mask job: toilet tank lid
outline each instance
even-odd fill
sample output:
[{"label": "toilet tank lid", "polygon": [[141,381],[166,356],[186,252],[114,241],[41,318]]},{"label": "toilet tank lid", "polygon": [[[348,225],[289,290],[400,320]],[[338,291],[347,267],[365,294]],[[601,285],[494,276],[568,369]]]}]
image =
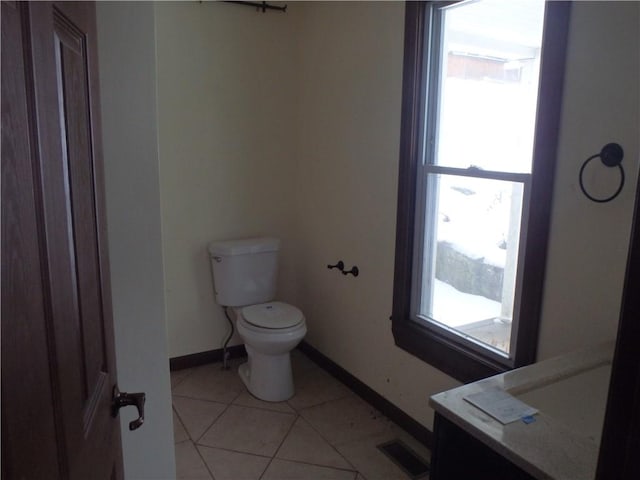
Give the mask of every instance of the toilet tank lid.
[{"label": "toilet tank lid", "polygon": [[208,249],[211,256],[231,256],[266,252],[279,251],[280,240],[272,237],[261,237],[259,238],[253,238],[213,242],[209,244]]}]

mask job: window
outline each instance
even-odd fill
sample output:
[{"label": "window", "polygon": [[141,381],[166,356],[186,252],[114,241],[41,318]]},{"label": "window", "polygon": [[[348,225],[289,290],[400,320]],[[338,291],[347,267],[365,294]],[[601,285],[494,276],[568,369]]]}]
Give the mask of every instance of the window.
[{"label": "window", "polygon": [[534,362],[543,281],[564,68],[569,8],[568,2],[483,0],[455,2],[408,2],[406,7],[405,44],[396,256],[392,326],[397,345],[462,381],[470,381]]}]

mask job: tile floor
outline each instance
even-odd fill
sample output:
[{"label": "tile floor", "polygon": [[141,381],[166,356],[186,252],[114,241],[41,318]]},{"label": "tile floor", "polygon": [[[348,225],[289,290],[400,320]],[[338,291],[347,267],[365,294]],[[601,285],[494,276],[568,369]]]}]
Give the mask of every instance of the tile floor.
[{"label": "tile floor", "polygon": [[291,356],[297,393],[287,402],[275,403],[259,401],[247,392],[236,371],[242,359],[231,360],[231,370],[222,370],[221,362],[171,373],[177,477],[186,480],[273,480],[278,479],[343,480],[405,480],[410,478],[375,446],[398,437],[427,462],[430,456],[429,450],[297,350]]}]

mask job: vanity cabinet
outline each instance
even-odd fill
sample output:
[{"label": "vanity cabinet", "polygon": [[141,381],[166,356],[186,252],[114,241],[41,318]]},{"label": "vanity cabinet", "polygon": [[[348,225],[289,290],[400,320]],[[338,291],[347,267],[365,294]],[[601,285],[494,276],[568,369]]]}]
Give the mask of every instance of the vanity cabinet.
[{"label": "vanity cabinet", "polygon": [[534,480],[534,478],[459,427],[442,416],[436,413],[434,421],[434,443],[432,458],[430,480],[449,480],[462,479],[485,480]]},{"label": "vanity cabinet", "polygon": [[[429,401],[435,412],[431,480],[594,480],[595,476],[614,347],[612,341],[591,348],[547,360],[452,389],[432,396]],[[497,390],[511,396],[538,410],[532,422],[515,421],[504,425],[465,399],[470,396]]]}]

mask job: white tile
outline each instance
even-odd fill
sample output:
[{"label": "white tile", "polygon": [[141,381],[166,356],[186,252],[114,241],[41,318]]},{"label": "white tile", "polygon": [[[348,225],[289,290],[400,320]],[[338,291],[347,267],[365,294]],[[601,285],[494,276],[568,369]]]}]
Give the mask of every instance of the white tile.
[{"label": "white tile", "polygon": [[245,391],[238,396],[233,402],[233,404],[255,408],[262,408],[264,409],[287,413],[295,413],[294,409],[289,406],[287,402],[269,402],[261,400],[253,396],[249,392]]},{"label": "white tile", "polygon": [[376,447],[380,444],[398,437],[427,462],[430,458],[429,450],[367,403],[362,400],[300,352],[294,351],[292,357],[297,394],[287,402],[265,402],[252,396],[247,392],[236,371],[242,359],[232,359],[233,370],[222,371],[220,363],[172,373],[174,404],[174,433],[178,479],[257,480],[291,479],[382,480],[407,479],[407,475]]},{"label": "white tile", "polygon": [[172,389],[176,386],[186,378],[192,373],[193,373],[193,369],[184,369],[180,370],[171,371],[170,373],[171,387]]},{"label": "white tile", "polygon": [[174,408],[185,429],[189,436],[193,441],[197,441],[229,405],[221,403],[195,399],[185,397],[173,396],[173,402]]},{"label": "white tile", "polygon": [[176,474],[178,480],[212,480],[212,478],[202,459],[191,441],[185,441],[175,445],[176,465]]},{"label": "white tile", "polygon": [[294,375],[295,393],[293,397],[287,401],[293,408],[299,411],[302,409],[321,404],[325,402],[342,398],[351,395],[351,391],[340,382],[320,368],[316,369],[309,369]]},{"label": "white tile", "polygon": [[182,423],[177,415],[175,411],[172,410],[173,419],[174,439],[174,443],[178,443],[187,440],[189,440],[189,436]]},{"label": "white tile", "polygon": [[173,389],[173,394],[175,395],[204,400],[216,401],[223,403],[230,403],[241,393],[245,391],[245,387],[237,373],[237,366],[240,362],[234,361],[230,370],[222,370],[222,363],[211,364],[195,368],[193,372]]},{"label": "white tile", "polygon": [[292,414],[271,411],[267,410],[231,405],[202,437],[198,443],[202,445],[261,455],[273,456],[290,429],[296,417]]},{"label": "white tile", "polygon": [[347,469],[353,469],[353,467],[339,454],[337,450],[322,438],[319,433],[312,428],[303,418],[299,417],[276,454],[277,458],[325,466]]},{"label": "white tile", "polygon": [[335,446],[348,442],[387,432],[393,428],[394,424],[373,407],[354,395],[302,410],[299,413],[330,443]]},{"label": "white tile", "polygon": [[274,459],[269,466],[261,480],[298,480],[302,479],[325,480],[354,480],[356,475],[356,471],[343,470],[283,460]]},{"label": "white tile", "polygon": [[216,480],[258,480],[265,470],[271,459],[270,458],[220,449],[202,446],[198,446],[198,449],[210,470]]}]

